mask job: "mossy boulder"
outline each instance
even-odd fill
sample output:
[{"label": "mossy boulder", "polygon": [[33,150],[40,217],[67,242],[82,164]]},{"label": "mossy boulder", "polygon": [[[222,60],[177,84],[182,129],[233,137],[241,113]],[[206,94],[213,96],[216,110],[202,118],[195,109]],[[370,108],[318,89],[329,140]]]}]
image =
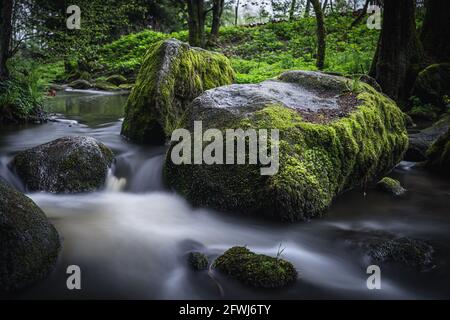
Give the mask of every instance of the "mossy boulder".
[{"label": "mossy boulder", "polygon": [[176,165],[171,161],[171,152],[175,144],[173,143],[167,154],[164,169],[165,182],[195,205],[216,208],[220,210],[267,216],[286,221],[305,220],[322,215],[335,197],[345,191],[385,174],[401,161],[408,143],[404,115],[392,100],[381,94],[367,84],[358,83],[358,92],[349,92],[351,85],[348,79],[316,72],[290,71],[273,80],[254,85],[233,85],[209,90],[193,101],[190,114],[184,126],[192,133],[194,121],[202,121],[203,129],[218,128],[223,132],[227,129],[279,129],[279,171],[273,175],[261,175],[260,165],[225,165],[188,164]]},{"label": "mossy boulder", "polygon": [[30,199],[13,188],[0,178],[0,292],[11,291],[21,289],[34,283],[42,279],[51,271],[55,264],[57,259],[60,247],[60,241],[58,233],[54,227],[47,219],[45,215],[39,207]]},{"label": "mossy boulder", "polygon": [[188,262],[192,269],[199,271],[206,270],[208,267],[208,259],[206,255],[202,253],[198,252],[190,252],[188,256]]},{"label": "mossy boulder", "polygon": [[437,141],[439,137],[443,136],[450,128],[450,114],[445,114],[441,119],[432,125],[432,126],[415,133],[409,135],[409,144],[408,149],[405,155],[404,160],[417,162],[426,161],[428,158],[427,152],[433,143]]},{"label": "mossy boulder", "polygon": [[79,80],[72,81],[72,82],[68,84],[68,86],[74,89],[91,89],[93,86],[89,81],[81,79],[77,79]]},{"label": "mossy boulder", "polygon": [[125,110],[125,117],[122,128],[122,134],[135,142],[150,144],[162,144],[178,126],[184,115],[187,107],[190,102],[206,90],[216,87],[232,83],[234,79],[234,73],[228,59],[223,55],[197,48],[191,47],[187,44],[174,39],[157,42],[148,51],[145,57],[134,87],[128,99]]},{"label": "mossy boulder", "polygon": [[95,88],[104,91],[116,91],[121,90],[118,86],[112,83],[105,81],[96,81],[94,85]]},{"label": "mossy boulder", "polygon": [[15,157],[12,162],[12,166],[17,174],[22,180],[29,191],[45,191],[58,193],[65,192],[69,193],[74,192],[82,192],[93,191],[103,186],[107,175],[107,169],[111,165],[113,158],[113,154],[111,150],[102,143],[93,138],[89,137],[77,136],[79,137],[64,137],[19,153]]},{"label": "mossy boulder", "polygon": [[413,93],[424,103],[430,103],[434,105],[443,107],[445,104],[444,100],[444,96],[450,97],[450,63],[444,63],[440,64],[434,64],[429,66],[420,72],[418,75],[415,83]]},{"label": "mossy boulder", "polygon": [[427,152],[428,160],[426,164],[426,167],[434,171],[444,175],[450,178],[450,128],[446,133],[439,138],[436,142],[431,145]]},{"label": "mossy boulder", "polygon": [[113,84],[117,86],[121,85],[122,84],[126,84],[128,80],[127,79],[127,78],[121,75],[111,75],[106,78],[105,81]]},{"label": "mossy boulder", "polygon": [[245,247],[233,247],[225,252],[224,254],[216,259],[214,263],[214,267],[224,273],[250,286],[264,288],[277,288],[286,286],[295,282],[297,278],[297,272],[294,266],[289,262],[280,258],[271,257],[266,255],[254,253]]},{"label": "mossy boulder", "polygon": [[382,191],[386,193],[390,194],[396,197],[402,196],[406,193],[406,189],[402,187],[399,181],[391,178],[389,177],[384,177],[384,178],[380,180],[377,184],[377,188]]}]

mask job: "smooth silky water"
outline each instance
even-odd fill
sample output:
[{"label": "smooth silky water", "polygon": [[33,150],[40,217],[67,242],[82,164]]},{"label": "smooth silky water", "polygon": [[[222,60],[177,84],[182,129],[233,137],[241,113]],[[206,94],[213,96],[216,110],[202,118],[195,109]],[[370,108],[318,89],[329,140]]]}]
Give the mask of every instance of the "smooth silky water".
[{"label": "smooth silky water", "polygon": [[[94,193],[68,195],[41,193],[28,194],[44,211],[58,230],[63,240],[63,246],[57,266],[48,278],[34,286],[12,296],[12,298],[73,298],[198,299],[243,298],[249,299],[356,298],[360,299],[439,298],[450,298],[450,183],[417,168],[411,163],[402,162],[392,173],[410,191],[405,199],[394,199],[375,190],[354,190],[343,195],[337,200],[324,218],[305,223],[283,224],[193,207],[162,184],[162,168],[166,147],[150,148],[132,144],[119,135],[126,96],[88,92],[65,92],[46,102],[50,110],[57,114],[50,123],[0,129],[0,175],[24,192],[21,182],[7,167],[15,152],[65,136],[76,135],[92,136],[106,144],[115,152],[116,161],[109,175],[104,189]],[[280,244],[284,248],[283,257],[294,264],[300,275],[295,285],[279,290],[257,290],[247,287],[216,272],[192,272],[186,262],[186,254],[192,250],[204,251],[212,260],[233,245],[245,245],[255,252],[276,256]],[[425,272],[415,271],[400,265],[392,264],[382,267],[382,290],[368,290],[366,286],[366,268],[370,264],[361,252],[350,247],[345,239],[349,231],[383,230],[428,241],[436,248],[436,267]],[[69,291],[66,286],[66,268],[70,265],[80,265],[82,274],[82,290]]]}]

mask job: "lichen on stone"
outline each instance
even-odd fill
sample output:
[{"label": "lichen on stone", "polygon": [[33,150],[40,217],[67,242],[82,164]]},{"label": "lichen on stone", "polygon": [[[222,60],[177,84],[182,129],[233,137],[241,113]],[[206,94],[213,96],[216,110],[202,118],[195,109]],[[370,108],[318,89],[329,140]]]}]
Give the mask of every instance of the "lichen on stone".
[{"label": "lichen on stone", "polygon": [[122,134],[132,140],[140,143],[155,144],[162,144],[179,125],[182,120],[188,105],[192,100],[206,90],[220,86],[230,84],[234,81],[234,72],[228,59],[220,54],[193,47],[174,39],[157,42],[148,51],[145,57],[134,87],[128,99],[125,111],[126,114],[122,128]]}]

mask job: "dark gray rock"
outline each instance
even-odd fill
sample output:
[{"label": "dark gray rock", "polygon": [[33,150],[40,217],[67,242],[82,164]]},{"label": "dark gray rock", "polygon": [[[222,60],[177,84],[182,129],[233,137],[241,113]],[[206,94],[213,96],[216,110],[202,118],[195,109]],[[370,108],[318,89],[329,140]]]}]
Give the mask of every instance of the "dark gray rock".
[{"label": "dark gray rock", "polygon": [[432,126],[428,128],[424,129],[417,133],[411,134],[409,136],[409,144],[408,149],[404,157],[404,160],[409,161],[419,162],[427,160],[427,151],[430,147],[439,137],[443,135],[449,130],[450,126],[450,115],[446,114],[438,121]]},{"label": "dark gray rock", "polygon": [[89,81],[81,79],[79,79],[70,83],[68,86],[74,89],[91,89],[93,86]]},{"label": "dark gray rock", "polygon": [[0,178],[0,292],[18,290],[44,278],[53,268],[57,259],[60,247],[60,241],[58,233],[54,227],[47,219],[45,215],[39,207],[30,199],[13,188]]},{"label": "dark gray rock", "polygon": [[64,137],[19,153],[14,158],[12,164],[15,171],[24,183],[27,189],[31,191],[66,192],[83,192],[96,190],[104,184],[107,174],[107,169],[111,165],[113,157],[112,151],[102,143],[93,138],[80,136],[76,137]]},{"label": "dark gray rock", "polygon": [[434,248],[427,242],[417,239],[401,236],[397,236],[388,232],[378,231],[366,231],[354,231],[348,232],[347,240],[352,246],[360,248],[369,259],[371,263],[377,264],[390,263],[397,263],[422,271],[428,270],[434,267]]}]

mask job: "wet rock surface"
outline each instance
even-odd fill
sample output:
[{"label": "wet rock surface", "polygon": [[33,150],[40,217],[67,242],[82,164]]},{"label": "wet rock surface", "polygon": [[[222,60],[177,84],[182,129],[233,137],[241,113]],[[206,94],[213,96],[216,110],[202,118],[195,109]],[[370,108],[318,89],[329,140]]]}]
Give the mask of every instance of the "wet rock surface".
[{"label": "wet rock surface", "polygon": [[45,215],[39,207],[30,199],[13,188],[0,177],[0,293],[10,291],[18,290],[30,285],[44,278],[53,268],[56,262],[60,247],[60,239],[57,231],[47,219]]},{"label": "wet rock surface", "polygon": [[102,143],[91,137],[76,136],[74,137],[64,137],[19,153],[15,157],[12,162],[12,167],[24,183],[27,190],[31,191],[66,192],[80,192],[93,191],[103,186],[107,175],[107,171],[113,160],[113,154],[111,150]]}]

